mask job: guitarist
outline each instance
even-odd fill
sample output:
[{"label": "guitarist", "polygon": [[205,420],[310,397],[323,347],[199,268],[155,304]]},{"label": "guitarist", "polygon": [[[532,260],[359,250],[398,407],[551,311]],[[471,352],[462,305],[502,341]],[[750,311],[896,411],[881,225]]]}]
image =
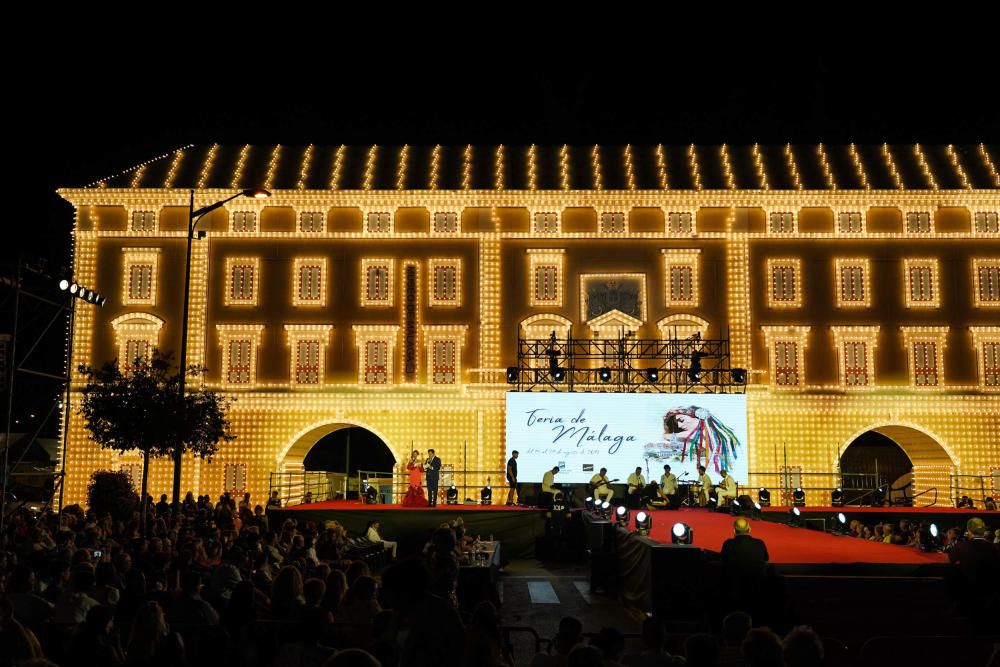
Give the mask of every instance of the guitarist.
[{"label": "guitarist", "polygon": [[595,499],[601,499],[603,495],[603,501],[610,502],[615,493],[610,485],[618,480],[607,480],[607,468],[601,468],[598,474],[593,476],[590,481],[590,485],[592,494]]}]

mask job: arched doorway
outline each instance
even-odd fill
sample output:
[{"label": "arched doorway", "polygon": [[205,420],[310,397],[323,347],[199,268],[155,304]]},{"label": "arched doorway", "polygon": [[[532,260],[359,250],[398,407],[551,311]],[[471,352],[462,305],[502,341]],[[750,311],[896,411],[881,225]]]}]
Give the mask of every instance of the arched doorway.
[{"label": "arched doorway", "polygon": [[843,480],[846,501],[850,502],[883,484],[893,491],[889,495],[896,502],[906,498],[915,498],[914,503],[918,505],[934,504],[939,499],[946,503],[949,495],[952,469],[957,463],[937,438],[916,427],[897,425],[877,425],[854,435],[839,452],[839,467]]}]

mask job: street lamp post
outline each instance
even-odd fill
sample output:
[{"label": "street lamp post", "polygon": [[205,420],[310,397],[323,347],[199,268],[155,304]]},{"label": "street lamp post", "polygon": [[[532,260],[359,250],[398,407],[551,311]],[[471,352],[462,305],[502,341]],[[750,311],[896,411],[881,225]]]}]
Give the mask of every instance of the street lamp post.
[{"label": "street lamp post", "polygon": [[[191,258],[192,243],[197,225],[205,215],[240,197],[245,197],[261,199],[269,197],[271,193],[263,189],[245,189],[227,198],[196,210],[194,206],[195,189],[190,191],[189,210],[189,219],[186,251],[181,340],[179,367],[180,372],[179,391],[183,410],[187,368],[186,358],[187,351]],[[184,448],[184,442],[180,440],[176,444],[174,454],[174,470],[172,496],[172,501],[175,508],[179,506],[180,500],[181,467]],[[142,502],[147,502],[143,497]]]}]

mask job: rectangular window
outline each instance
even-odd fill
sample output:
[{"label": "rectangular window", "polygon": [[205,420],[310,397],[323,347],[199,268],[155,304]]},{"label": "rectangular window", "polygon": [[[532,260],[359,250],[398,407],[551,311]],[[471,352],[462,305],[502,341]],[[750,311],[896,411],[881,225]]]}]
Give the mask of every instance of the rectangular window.
[{"label": "rectangular window", "polygon": [[540,302],[550,302],[558,300],[558,266],[550,265],[539,265],[535,267],[534,286],[534,293],[535,301]]},{"label": "rectangular window", "polygon": [[864,306],[869,305],[868,270],[869,260],[855,260],[837,259],[836,264],[838,292],[837,305],[841,307]]},{"label": "rectangular window", "polygon": [[988,387],[1000,387],[1000,341],[986,341],[982,343],[981,350],[983,365],[983,384]]},{"label": "rectangular window", "polygon": [[798,355],[798,344],[793,341],[775,341],[774,346],[774,384],[782,386],[797,386],[799,382]]},{"label": "rectangular window", "polygon": [[926,234],[931,233],[932,229],[930,212],[906,212],[906,232],[909,234]]},{"label": "rectangular window", "polygon": [[389,212],[368,212],[366,220],[366,232],[372,234],[383,234],[392,232],[391,215]]},{"label": "rectangular window", "polygon": [[230,266],[230,275],[227,305],[256,305],[255,293],[256,264],[233,261]]},{"label": "rectangular window", "polygon": [[432,384],[440,385],[445,384],[455,384],[457,380],[456,373],[456,362],[457,346],[455,340],[434,340],[432,344]]},{"label": "rectangular window", "polygon": [[559,230],[559,217],[557,213],[553,212],[534,213],[532,229],[535,234],[557,233]]},{"label": "rectangular window", "polygon": [[227,463],[224,467],[224,477],[223,490],[234,497],[242,495],[246,492],[247,478],[247,468],[246,464],[240,463],[233,464]]},{"label": "rectangular window", "polygon": [[1000,259],[978,259],[974,261],[975,277],[975,302],[977,306],[1000,306]]},{"label": "rectangular window", "polygon": [[667,225],[667,232],[671,234],[692,234],[694,231],[694,218],[691,212],[668,212],[666,217]]},{"label": "rectangular window", "polygon": [[131,231],[136,232],[156,232],[156,220],[154,211],[133,211],[131,215]]},{"label": "rectangular window", "polygon": [[693,268],[690,266],[670,266],[670,297],[672,302],[684,302],[692,300],[694,294],[693,283]]},{"label": "rectangular window", "polygon": [[384,266],[368,266],[366,274],[366,299],[370,302],[383,302],[389,300],[389,274],[388,267]]},{"label": "rectangular window", "polygon": [[253,360],[253,342],[248,339],[229,339],[227,382],[231,384],[249,384],[251,380],[251,371]]},{"label": "rectangular window", "polygon": [[296,345],[296,355],[295,380],[297,384],[319,384],[321,344],[319,340],[297,340]]},{"label": "rectangular window", "polygon": [[935,307],[939,306],[937,260],[904,260],[904,267],[906,274],[906,307]]},{"label": "rectangular window", "polygon": [[843,345],[844,365],[844,383],[850,387],[859,387],[868,386],[870,381],[868,375],[867,343],[863,341],[845,341]]},{"label": "rectangular window", "polygon": [[296,285],[297,295],[295,305],[323,305],[324,288],[323,283],[324,266],[322,264],[302,262],[297,264],[297,281]]},{"label": "rectangular window", "polygon": [[799,277],[801,264],[798,259],[791,260],[768,260],[769,271],[771,283],[769,293],[770,306],[778,308],[785,307],[796,307],[801,305]]},{"label": "rectangular window", "polygon": [[148,302],[152,302],[152,290],[153,264],[132,264],[129,268],[129,282],[128,297],[131,303]]},{"label": "rectangular window", "polygon": [[365,384],[388,384],[388,342],[383,340],[370,340],[365,343],[364,376],[364,380]]},{"label": "rectangular window", "polygon": [[250,211],[234,211],[232,215],[232,231],[239,233],[255,233],[257,225],[257,216],[256,212]]},{"label": "rectangular window", "polygon": [[619,234],[626,232],[626,221],[625,214],[621,212],[605,212],[601,214],[600,225],[600,230],[602,234]]},{"label": "rectangular window", "polygon": [[432,232],[436,234],[451,234],[458,233],[459,229],[458,220],[458,214],[454,212],[436,212],[433,217],[432,224]]},{"label": "rectangular window", "polygon": [[700,251],[696,249],[665,249],[661,251],[664,256],[665,286],[665,306],[698,306],[699,294],[699,287],[698,280]]},{"label": "rectangular window", "polygon": [[123,362],[123,367],[129,371],[134,371],[140,363],[148,360],[150,352],[150,344],[148,340],[141,340],[130,339],[126,341],[125,350],[126,359]]},{"label": "rectangular window", "polygon": [[837,225],[838,233],[843,234],[853,234],[862,233],[864,230],[863,217],[861,212],[839,212],[837,218]]},{"label": "rectangular window", "polygon": [[974,229],[976,234],[1000,234],[1000,219],[997,212],[976,212],[974,220]]},{"label": "rectangular window", "polygon": [[529,257],[529,275],[528,286],[529,306],[561,306],[563,299],[563,271],[564,249],[527,249],[527,253]]},{"label": "rectangular window", "polygon": [[124,247],[122,251],[123,255],[123,283],[121,300],[123,305],[155,305],[157,286],[157,271],[160,248]]},{"label": "rectangular window", "polygon": [[433,258],[430,262],[430,294],[429,305],[434,306],[457,306],[461,304],[460,287],[461,260],[457,259],[441,260]]},{"label": "rectangular window", "polygon": [[793,213],[789,212],[771,212],[769,218],[769,232],[772,234],[791,234],[795,232],[795,217]]},{"label": "rectangular window", "polygon": [[306,233],[314,233],[323,232],[325,227],[325,215],[321,212],[304,212],[300,214],[299,231]]},{"label": "rectangular window", "polygon": [[914,382],[917,387],[938,386],[938,380],[937,343],[933,341],[913,341],[912,346],[912,357]]}]

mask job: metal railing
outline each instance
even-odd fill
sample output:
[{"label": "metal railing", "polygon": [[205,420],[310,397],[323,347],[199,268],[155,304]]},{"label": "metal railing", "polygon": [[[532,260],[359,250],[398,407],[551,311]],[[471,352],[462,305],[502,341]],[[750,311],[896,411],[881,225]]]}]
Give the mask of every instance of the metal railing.
[{"label": "metal railing", "polygon": [[996,501],[996,497],[991,489],[992,484],[990,475],[975,475],[953,474],[950,477],[950,491],[949,496],[956,507],[963,496],[969,497],[977,507],[983,507],[988,497]]},{"label": "metal railing", "polygon": [[[469,470],[449,468],[445,465],[439,473],[439,503],[444,503],[444,495],[451,486],[457,487],[459,493],[458,502],[463,503],[467,498],[479,503],[481,490],[489,483],[493,491],[493,503],[503,502],[507,492],[507,488],[504,470]],[[381,503],[396,504],[401,503],[409,489],[409,471],[400,465],[392,472],[358,470],[357,475],[357,489],[363,489],[367,485],[376,488]],[[422,474],[421,481],[426,495],[426,477]]]},{"label": "metal railing", "polygon": [[268,498],[276,490],[283,506],[299,504],[305,502],[318,502],[335,499],[339,497],[346,497],[347,488],[347,474],[339,472],[317,471],[293,471],[289,472],[272,472],[270,476]]},{"label": "metal railing", "polygon": [[[832,492],[837,489],[843,491],[844,506],[860,506],[868,502],[880,486],[885,488],[885,501],[889,504],[903,504],[917,496],[905,496],[908,485],[898,488],[891,488],[880,476],[869,473],[847,473],[835,472],[825,473],[790,471],[785,470],[778,472],[749,472],[747,485],[738,485],[738,494],[746,494],[754,497],[760,488],[764,488],[772,493],[771,501],[772,505],[791,505],[793,500],[792,494],[798,487],[804,491],[807,505],[829,505],[832,501]],[[901,492],[902,496],[895,495]]]}]

